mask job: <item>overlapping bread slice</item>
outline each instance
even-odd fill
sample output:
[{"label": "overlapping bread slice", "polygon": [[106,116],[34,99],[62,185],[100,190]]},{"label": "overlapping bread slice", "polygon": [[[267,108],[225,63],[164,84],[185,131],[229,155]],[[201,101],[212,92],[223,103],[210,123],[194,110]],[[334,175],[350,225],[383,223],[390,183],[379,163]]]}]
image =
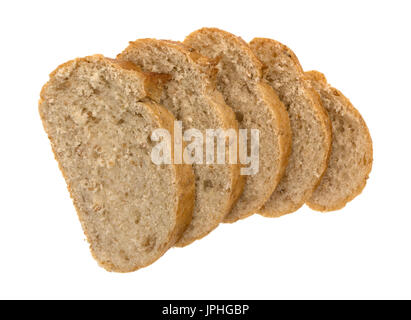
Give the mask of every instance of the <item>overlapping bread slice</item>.
[{"label": "overlapping bread slice", "polygon": [[50,76],[50,80],[42,89],[39,110],[45,130],[49,137],[56,159],[65,178],[93,255],[100,265],[109,271],[128,272],[149,265],[166,252],[179,238],[190,222],[194,203],[194,176],[190,165],[155,165],[150,156],[153,143],[150,138],[154,129],[167,129],[172,135],[174,118],[167,110],[147,97],[154,97],[161,90],[154,75],[148,76],[140,72],[130,63],[119,62],[96,55],[71,61],[57,68]]},{"label": "overlapping bread slice", "polygon": [[218,71],[217,76],[217,87],[224,97],[226,103],[234,110],[241,129],[259,129],[259,168],[252,174],[246,176],[246,183],[242,194],[225,220],[225,222],[233,222],[251,215],[261,208],[274,191],[285,169],[291,144],[291,131],[287,111],[272,88],[262,81],[262,64],[255,56],[246,42],[230,33],[214,28],[203,28],[192,33],[186,37],[184,43],[203,55],[215,60]]},{"label": "overlapping bread slice", "polygon": [[[234,113],[225,103],[221,95],[216,89],[212,76],[214,71],[208,59],[192,51],[180,43],[164,40],[142,39],[131,43],[118,57],[119,59],[133,62],[145,71],[165,73],[171,75],[171,80],[167,82],[167,87],[161,99],[161,103],[172,112],[177,119],[182,121],[184,131],[191,129],[197,129],[206,137],[205,129],[221,129],[226,130],[231,128],[237,131],[238,127]],[[197,239],[204,237],[218,225],[230,211],[232,206],[242,190],[244,182],[240,175],[240,165],[234,164],[207,164],[203,156],[203,164],[194,164],[193,167],[196,179],[196,199],[192,222],[177,244],[179,246],[185,246]],[[228,160],[228,147],[226,158]]]},{"label": "overlapping bread slice", "polygon": [[321,211],[330,211],[339,209],[343,207],[360,193],[364,188],[372,167],[373,153],[371,136],[365,122],[360,114],[346,97],[339,91],[328,84],[326,78],[322,73],[315,71],[310,71],[306,73],[313,88],[319,93],[323,105],[327,111],[332,123],[333,134],[332,149],[328,166],[318,186],[307,203],[311,208]]},{"label": "overlapping bread slice", "polygon": [[294,53],[287,47],[274,40],[261,38],[255,38],[250,43],[252,50],[263,64],[263,77],[275,90],[286,107],[289,115],[292,132],[292,149],[284,176],[268,201],[260,211],[261,215],[274,217],[293,212],[302,206],[311,196],[326,168],[331,148],[331,124],[318,95],[311,87]]}]

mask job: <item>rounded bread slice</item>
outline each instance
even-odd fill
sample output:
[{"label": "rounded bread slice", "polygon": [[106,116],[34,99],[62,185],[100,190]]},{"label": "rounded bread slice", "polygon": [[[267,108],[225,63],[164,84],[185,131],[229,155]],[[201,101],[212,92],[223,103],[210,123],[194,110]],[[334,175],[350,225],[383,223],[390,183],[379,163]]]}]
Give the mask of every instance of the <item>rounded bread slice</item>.
[{"label": "rounded bread slice", "polygon": [[323,105],[327,111],[332,123],[333,137],[331,154],[328,166],[318,186],[307,202],[308,206],[315,210],[324,211],[329,211],[341,209],[350,201],[360,194],[365,186],[372,167],[373,155],[372,140],[366,124],[361,115],[344,95],[339,91],[328,84],[324,75],[317,71],[306,72],[312,86],[319,94]]},{"label": "rounded bread slice", "polygon": [[142,74],[130,63],[120,62],[96,55],[70,61],[57,68],[50,76],[50,80],[42,89],[39,110],[45,130],[49,137],[54,154],[65,179],[93,255],[100,265],[109,271],[128,272],[147,266],[163,255],[180,237],[190,222],[194,205],[194,177],[191,166],[169,164],[157,165],[153,163],[150,156],[153,143],[150,138],[155,129],[166,129],[172,134],[174,117],[167,110],[150,99],[161,92],[155,76]]}]

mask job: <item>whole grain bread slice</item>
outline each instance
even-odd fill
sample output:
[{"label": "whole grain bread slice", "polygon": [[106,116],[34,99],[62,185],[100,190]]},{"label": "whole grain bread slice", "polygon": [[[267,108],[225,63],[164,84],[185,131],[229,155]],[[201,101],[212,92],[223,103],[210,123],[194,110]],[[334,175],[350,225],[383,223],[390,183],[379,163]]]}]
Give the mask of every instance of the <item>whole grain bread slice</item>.
[{"label": "whole grain bread slice", "polygon": [[323,105],[327,111],[332,123],[333,134],[332,149],[328,166],[318,186],[307,203],[312,209],[323,211],[330,211],[340,209],[357,196],[364,188],[372,167],[373,155],[372,142],[370,134],[366,124],[361,115],[341,92],[329,85],[324,75],[317,71],[310,71],[306,73],[313,88],[319,93]]},{"label": "whole grain bread slice", "polygon": [[274,40],[262,38],[255,38],[250,43],[252,50],[263,64],[263,77],[275,90],[286,107],[289,115],[292,132],[292,148],[285,174],[274,192],[259,213],[265,216],[274,217],[293,212],[302,206],[310,197],[320,180],[326,168],[331,148],[331,126],[329,118],[321,104],[321,101],[316,91],[312,89],[294,53],[284,45]]},{"label": "whole grain bread slice", "polygon": [[155,98],[161,91],[155,76],[142,74],[131,63],[119,62],[96,55],[70,61],[58,67],[50,76],[49,82],[42,88],[39,111],[57,161],[66,181],[84,231],[89,242],[91,251],[98,263],[108,271],[129,272],[151,264],[166,252],[180,237],[190,222],[194,205],[194,175],[190,165],[155,165],[150,156],[153,143],[150,138],[154,129],[166,129],[172,134],[174,117],[167,110],[148,98]]},{"label": "whole grain bread slice", "polygon": [[262,80],[262,64],[256,57],[246,42],[239,37],[225,31],[214,28],[203,28],[188,35],[184,41],[185,44],[193,48],[201,54],[215,61],[218,70],[217,77],[217,87],[222,94],[227,104],[234,110],[241,129],[259,129],[259,166],[258,171],[246,176],[244,191],[230,213],[226,217],[224,222],[233,222],[246,217],[258,211],[268,199],[274,191],[285,170],[289,153],[291,149],[291,130],[287,112],[284,106],[273,89]]},{"label": "whole grain bread slice", "polygon": [[[133,62],[145,71],[165,73],[171,76],[171,80],[167,82],[166,90],[161,98],[161,103],[173,113],[177,120],[182,121],[183,130],[197,129],[206,137],[205,129],[221,129],[225,130],[232,129],[238,131],[238,126],[234,113],[225,103],[223,98],[215,87],[213,67],[209,60],[179,43],[165,40],[141,39],[131,43],[122,53],[118,55],[118,59]],[[229,212],[243,189],[244,181],[240,175],[240,166],[236,164],[207,164],[204,156],[203,164],[195,163],[193,167],[196,180],[196,199],[192,222],[176,246],[185,246],[203,237],[216,228]],[[228,148],[226,158],[228,160]]]}]

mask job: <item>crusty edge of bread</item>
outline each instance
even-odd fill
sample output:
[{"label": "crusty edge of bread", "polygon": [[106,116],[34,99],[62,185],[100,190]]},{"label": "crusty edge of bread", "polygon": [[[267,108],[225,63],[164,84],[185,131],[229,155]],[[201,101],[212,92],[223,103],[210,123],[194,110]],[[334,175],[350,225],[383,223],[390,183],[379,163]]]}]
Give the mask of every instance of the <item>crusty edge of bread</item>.
[{"label": "crusty edge of bread", "polygon": [[[67,187],[78,217],[83,227],[83,231],[90,245],[90,252],[99,265],[108,271],[123,273],[132,272],[150,265],[166,253],[170,247],[172,247],[182,234],[191,221],[193,208],[194,208],[195,192],[194,174],[191,166],[184,164],[178,165],[172,164],[175,172],[175,182],[177,186],[177,199],[175,209],[176,223],[173,231],[169,236],[168,245],[163,248],[158,255],[146,264],[130,269],[118,269],[110,263],[104,263],[99,261],[92,249],[88,232],[80,217],[80,208],[75,199],[71,186],[67,182],[67,176],[61,164],[58,159],[57,154],[53,147],[52,137],[48,136],[51,144],[54,157],[63,176],[67,184]],[[156,104],[149,101],[144,101],[145,105],[149,105],[149,109],[161,127],[167,128],[168,132],[173,132],[173,124],[174,118],[170,112],[164,108],[161,108]],[[50,79],[60,70],[82,59],[95,58],[112,62],[113,66],[121,70],[139,71],[139,68],[130,62],[125,63],[114,59],[106,58],[101,55],[94,55],[88,57],[71,60],[60,65],[54,71],[50,73]],[[40,107],[44,101],[44,94],[45,90],[50,83],[50,80],[42,87],[38,106],[38,110],[45,130],[45,117]],[[153,74],[145,73],[146,81],[153,81],[157,83],[157,75]]]},{"label": "crusty edge of bread", "polygon": [[[190,47],[185,41],[189,38],[201,33],[214,32],[224,34],[224,36],[230,40],[235,42],[245,50],[249,53],[248,56],[250,58],[250,62],[256,66],[257,75],[260,79],[262,75],[262,69],[263,65],[261,61],[257,58],[250,48],[248,43],[242,38],[224,30],[217,28],[204,27],[194,31],[189,34],[189,35],[185,37],[183,44],[184,45],[190,48],[193,52],[197,52],[195,49]],[[213,64],[217,64],[220,58],[212,59],[205,57],[207,59]],[[196,53],[201,56],[203,56],[200,53]]]},{"label": "crusty edge of bread", "polygon": [[325,109],[322,105],[320,97],[318,93],[308,85],[308,79],[303,70],[297,57],[293,51],[283,44],[275,40],[266,38],[254,38],[250,43],[256,40],[266,42],[270,42],[278,44],[282,49],[284,51],[288,53],[295,66],[300,73],[303,80],[307,83],[306,88],[313,100],[313,110],[321,121],[326,141],[325,142],[325,146],[328,150],[321,164],[321,174],[316,183],[311,189],[306,190],[305,196],[301,200],[299,203],[291,207],[287,210],[280,211],[275,208],[268,208],[264,205],[258,212],[259,214],[266,217],[279,217],[283,215],[293,213],[303,206],[317,187],[321,180],[327,167],[331,152],[332,132],[331,122]]},{"label": "crusty edge of bread", "polygon": [[307,77],[319,82],[331,90],[336,92],[339,94],[337,98],[342,100],[352,114],[354,114],[361,123],[366,132],[367,140],[368,140],[367,147],[368,151],[371,156],[371,160],[367,167],[366,174],[364,179],[362,183],[358,185],[356,189],[349,195],[343,198],[339,202],[329,206],[325,206],[317,204],[313,202],[308,199],[306,204],[313,210],[325,212],[329,211],[333,211],[341,209],[346,206],[346,204],[352,200],[362,192],[366,185],[367,180],[372,169],[373,159],[373,150],[372,139],[368,128],[363,118],[358,110],[356,109],[348,98],[342,94],[342,92],[335,88],[329,85],[327,81],[325,76],[320,72],[314,70],[305,72]]},{"label": "crusty edge of bread", "polygon": [[[178,241],[191,221],[195,198],[195,176],[191,165],[182,163],[184,164],[172,164],[175,171],[176,183],[178,187],[177,190],[177,199],[176,218],[177,216],[176,228],[173,235],[170,237],[172,245],[170,247]],[[174,116],[165,108],[155,103],[149,103],[153,117],[156,117],[159,125],[169,131],[174,137]],[[171,158],[174,159],[174,147],[171,143],[171,149],[172,151]],[[183,143],[184,148],[185,143]]]}]

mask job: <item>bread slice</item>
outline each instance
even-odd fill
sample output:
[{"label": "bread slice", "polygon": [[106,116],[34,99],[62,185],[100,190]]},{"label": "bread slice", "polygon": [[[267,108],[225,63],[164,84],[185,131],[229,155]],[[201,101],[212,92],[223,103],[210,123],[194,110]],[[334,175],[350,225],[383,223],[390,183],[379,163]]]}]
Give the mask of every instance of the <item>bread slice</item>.
[{"label": "bread slice", "polygon": [[[190,50],[180,43],[164,40],[142,39],[131,43],[118,57],[119,59],[133,62],[145,71],[169,74],[171,78],[161,99],[161,103],[172,112],[177,119],[181,121],[184,131],[193,128],[199,130],[206,136],[205,130],[219,128],[226,130],[232,128],[238,131],[238,126],[234,113],[225,103],[220,93],[216,90],[213,78],[213,70],[208,59]],[[242,190],[244,182],[240,174],[240,166],[236,164],[213,164],[207,165],[204,156],[202,164],[194,164],[193,168],[196,179],[196,199],[192,222],[176,246],[185,246],[203,237],[216,228],[229,212]]]},{"label": "bread slice", "polygon": [[372,167],[373,155],[372,142],[370,134],[365,122],[360,114],[346,97],[339,91],[328,84],[326,78],[322,73],[315,71],[306,72],[312,86],[320,95],[322,102],[328,113],[332,123],[333,136],[332,149],[328,166],[320,183],[307,203],[312,209],[323,211],[330,211],[339,209],[343,207],[360,193],[364,188]]},{"label": "bread slice", "polygon": [[246,176],[246,183],[242,194],[225,220],[225,222],[233,222],[251,215],[261,208],[274,191],[286,167],[288,155],[290,151],[291,141],[291,131],[287,111],[272,88],[262,81],[262,64],[253,53],[247,43],[240,38],[228,32],[214,28],[203,28],[192,33],[186,37],[184,43],[203,55],[215,60],[218,71],[217,76],[217,87],[222,93],[226,103],[234,110],[241,129],[259,129],[259,169],[257,173]]},{"label": "bread slice", "polygon": [[42,89],[39,110],[45,130],[49,137],[56,159],[65,178],[84,231],[90,244],[91,252],[100,265],[109,271],[129,272],[151,264],[166,252],[179,238],[190,222],[194,203],[194,176],[190,165],[155,165],[150,156],[153,142],[149,139],[154,129],[163,128],[172,133],[174,118],[168,111],[148,98],[159,91],[154,78],[137,71],[131,63],[118,62],[99,55],[69,61],[57,68],[50,76],[50,80]]},{"label": "bread slice", "polygon": [[295,54],[287,47],[274,40],[261,38],[254,38],[250,44],[252,50],[264,65],[263,76],[275,90],[286,107],[289,115],[292,132],[292,149],[285,174],[269,200],[259,212],[265,216],[274,217],[293,212],[302,206],[310,197],[318,183],[326,168],[331,148],[331,123],[322,105],[318,94],[311,88]]}]

